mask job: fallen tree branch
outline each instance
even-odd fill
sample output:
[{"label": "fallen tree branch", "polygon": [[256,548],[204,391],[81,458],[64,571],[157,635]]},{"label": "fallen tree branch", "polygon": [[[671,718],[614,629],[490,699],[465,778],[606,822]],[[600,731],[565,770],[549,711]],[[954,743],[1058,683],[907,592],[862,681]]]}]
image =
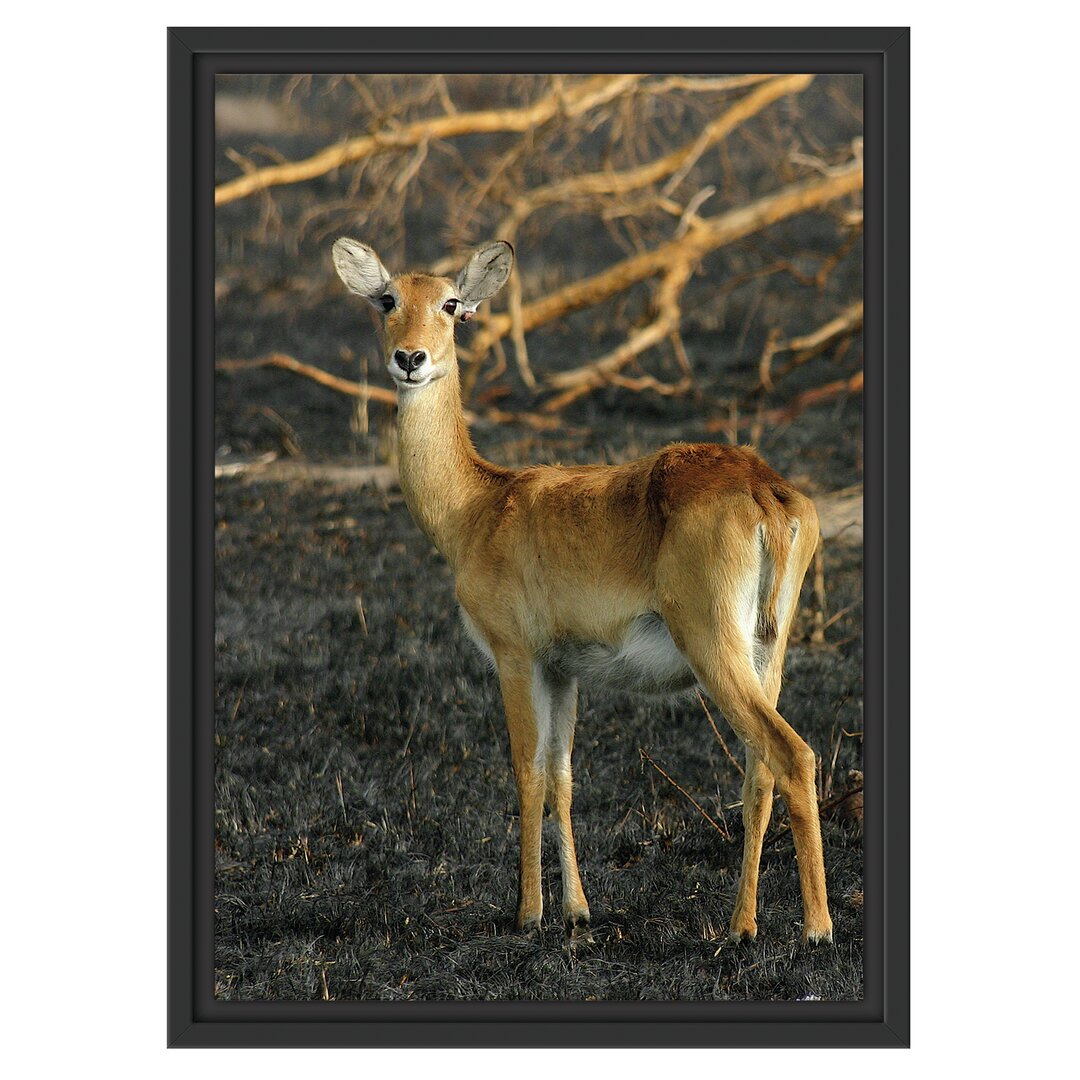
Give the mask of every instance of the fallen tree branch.
[{"label": "fallen tree branch", "polygon": [[248,360],[229,359],[218,361],[215,365],[216,370],[231,372],[266,367],[278,367],[304,376],[337,391],[354,397],[377,401],[396,407],[396,395],[392,391],[341,378],[314,366],[301,362],[286,354],[274,352],[262,357]]},{"label": "fallen tree branch", "polygon": [[662,396],[681,396],[691,389],[692,381],[685,376],[675,383],[665,382],[651,375],[647,374],[641,376],[629,377],[616,374],[608,376],[608,380],[612,385],[636,392],[650,390]]},{"label": "fallen tree branch", "polygon": [[[571,178],[533,190],[518,198],[512,211],[497,227],[497,235],[512,241],[523,223],[536,211],[547,205],[570,202],[577,198],[622,195],[670,178],[664,194],[674,189],[708,148],[727,137],[734,129],[783,96],[800,92],[812,82],[814,75],[797,74],[772,78],[733,105],[720,117],[705,127],[695,140],[648,164],[619,173],[601,172]],[[507,316],[520,374],[528,389],[535,389],[536,381],[529,365],[523,320],[520,277],[512,279]],[[613,371],[661,339],[667,326],[669,333],[677,330],[679,313],[676,308],[676,322],[671,326],[666,316],[637,335],[621,349],[590,366],[595,372]],[[696,214],[698,206],[716,190],[707,187],[683,210],[676,236],[682,238],[693,224],[705,224]],[[578,392],[560,395],[545,411],[555,411],[588,391],[583,378],[567,382],[552,382],[557,386],[578,386]],[[630,389],[652,388],[667,394],[684,392],[685,379],[673,387],[646,376]],[[466,378],[465,389],[469,393],[475,380]]]},{"label": "fallen tree branch", "polygon": [[863,534],[863,489],[861,485],[855,487],[813,497],[817,509],[821,534],[826,540],[858,544],[862,542]]},{"label": "fallen tree branch", "polygon": [[784,347],[787,351],[802,351],[826,344],[845,333],[862,326],[864,305],[861,300],[847,307],[841,314],[810,333],[790,340]]},{"label": "fallen tree branch", "polygon": [[679,76],[669,76],[654,83],[648,83],[643,86],[643,92],[655,94],[664,93],[670,90],[680,90],[686,92],[722,92],[756,84],[771,78],[771,74],[746,74],[742,75],[707,77]]},{"label": "fallen tree branch", "polygon": [[515,358],[521,379],[530,390],[535,390],[537,383],[529,362],[526,340],[521,325],[522,291],[520,274],[513,274],[510,279],[509,286],[508,312],[511,319],[511,337],[515,350]]},{"label": "fallen tree branch", "polygon": [[232,461],[215,461],[215,479],[229,477],[239,476],[251,471],[263,468],[276,460],[278,456],[277,451],[270,451],[251,459]]},{"label": "fallen tree branch", "polygon": [[[525,332],[582,309],[596,305],[636,283],[665,272],[676,262],[695,263],[707,253],[795,215],[827,204],[862,188],[863,174],[861,161],[855,160],[828,177],[792,184],[743,206],[711,218],[699,219],[684,236],[627,258],[597,274],[569,284],[553,293],[523,306],[521,310],[521,329]],[[495,343],[511,330],[513,322],[507,313],[491,314],[472,342],[472,351],[477,361],[482,360]]]},{"label": "fallen tree branch", "polygon": [[838,339],[854,332],[861,328],[863,322],[864,306],[861,300],[850,305],[834,318],[810,333],[784,341],[770,334],[759,364],[759,388],[772,389],[773,375],[771,368],[772,359],[780,352],[795,352],[791,360],[776,372],[776,378],[781,377],[818,354]]},{"label": "fallen tree branch", "polygon": [[215,463],[215,478],[239,477],[252,482],[289,483],[299,481],[318,481],[358,488],[373,487],[385,494],[401,490],[397,466],[388,464],[360,465],[353,463],[313,462],[303,458],[272,460],[269,454],[249,463]]},{"label": "fallen tree branch", "polygon": [[224,205],[270,187],[305,181],[384,150],[413,148],[434,140],[469,134],[526,131],[560,114],[573,117],[606,103],[631,88],[645,76],[640,74],[590,76],[566,89],[558,87],[531,105],[520,109],[497,109],[466,113],[456,112],[415,121],[396,128],[389,128],[334,144],[303,160],[261,168],[215,186],[215,206]]},{"label": "fallen tree branch", "polygon": [[734,441],[737,436],[737,428],[748,427],[757,422],[775,425],[790,422],[808,408],[843,396],[863,392],[864,372],[860,370],[847,379],[841,379],[801,392],[786,406],[759,413],[754,416],[721,418],[716,416],[705,424],[706,430],[711,433],[725,433]]},{"label": "fallen tree branch", "polygon": [[[349,396],[367,400],[375,400],[392,407],[397,408],[397,397],[395,392],[342,378],[282,353],[272,353],[263,357],[247,360],[229,359],[218,361],[214,369],[225,372],[233,372],[266,367],[278,367],[311,379],[319,384]],[[507,412],[493,407],[479,413],[465,409],[466,420],[471,423],[481,420],[493,424],[520,423],[536,431],[552,430],[563,426],[561,419],[532,412]]]},{"label": "fallen tree branch", "polygon": [[487,422],[495,424],[508,423],[520,423],[535,431],[549,431],[565,427],[561,419],[530,412],[507,412],[494,407],[483,410],[479,418]]},{"label": "fallen tree branch", "polygon": [[529,191],[517,198],[510,213],[499,225],[496,235],[512,239],[527,218],[542,207],[556,203],[564,203],[585,197],[624,195],[671,177],[681,179],[707,149],[724,139],[737,127],[783,96],[800,92],[810,84],[814,75],[785,75],[769,80],[745,97],[736,102],[721,116],[705,127],[693,141],[647,164],[621,172],[599,172],[573,177]]},{"label": "fallen tree branch", "polygon": [[556,412],[571,402],[610,382],[618,371],[635,357],[665,339],[678,330],[681,317],[679,297],[692,272],[691,263],[684,261],[672,265],[666,273],[657,292],[656,305],[657,314],[653,321],[631,334],[624,343],[603,357],[587,365],[554,374],[547,379],[548,386],[564,392],[545,403],[543,412]]}]

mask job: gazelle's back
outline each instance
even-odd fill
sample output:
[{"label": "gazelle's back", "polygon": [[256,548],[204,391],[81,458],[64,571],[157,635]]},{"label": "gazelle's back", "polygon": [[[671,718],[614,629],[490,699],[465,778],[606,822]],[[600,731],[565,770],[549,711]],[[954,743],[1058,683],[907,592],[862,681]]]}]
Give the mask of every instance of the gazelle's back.
[{"label": "gazelle's back", "polygon": [[[663,599],[658,595],[657,569],[664,540],[692,517],[701,519],[701,530],[742,528],[738,554],[760,533],[762,544],[780,567],[785,566],[795,522],[817,534],[813,505],[748,448],[678,443],[635,461],[615,466],[536,466],[507,474],[500,485],[485,495],[477,513],[474,535],[458,571],[458,595],[467,610],[483,604],[493,633],[523,634],[567,673],[615,684],[624,676],[626,689],[660,694],[694,685],[691,672],[673,659],[671,639],[657,622]],[[641,657],[648,671],[633,671],[633,657]]]}]

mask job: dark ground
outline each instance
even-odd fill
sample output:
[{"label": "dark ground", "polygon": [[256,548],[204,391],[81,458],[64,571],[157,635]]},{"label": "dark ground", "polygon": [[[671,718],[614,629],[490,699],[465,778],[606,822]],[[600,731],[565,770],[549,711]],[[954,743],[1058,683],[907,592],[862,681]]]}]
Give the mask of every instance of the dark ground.
[{"label": "dark ground", "polygon": [[[595,920],[594,942],[568,945],[561,928],[559,873],[551,835],[545,847],[545,930],[533,940],[512,932],[516,881],[516,803],[496,682],[459,627],[449,570],[412,523],[399,494],[315,480],[267,481],[252,473],[216,481],[216,995],[222,999],[849,999],[862,997],[862,842],[859,821],[835,808],[822,818],[836,946],[814,950],[803,947],[797,870],[783,804],[777,801],[762,861],[758,940],[739,946],[726,937],[741,856],[740,777],[717,742],[696,699],[666,705],[583,692],[575,753],[575,824],[584,882]],[[478,448],[497,462],[625,460],[674,439],[707,440],[703,418],[750,384],[765,327],[751,294],[732,293],[730,310],[715,334],[692,326],[685,341],[704,395],[700,400],[662,400],[614,389],[593,395],[568,412],[569,430],[540,438],[517,426],[478,427]],[[219,216],[219,279],[238,281],[218,308],[218,356],[251,357],[276,348],[356,378],[356,361],[340,360],[343,345],[372,358],[372,380],[382,380],[367,319],[333,282],[323,243],[299,257],[322,292],[268,272],[252,279],[253,249],[233,260],[220,237],[249,227],[259,208],[240,205]],[[835,540],[825,547],[829,625],[824,646],[810,644],[810,583],[789,652],[780,709],[819,754],[833,797],[860,764],[862,723],[861,548]],[[217,449],[221,460],[273,451],[304,461],[378,463],[392,454],[391,422],[382,407],[371,406],[369,434],[355,433],[351,400],[284,371],[258,370],[217,378]],[[862,483],[861,402],[856,397],[813,409],[788,426],[766,431],[761,449],[769,463],[814,496]],[[583,341],[565,325],[529,338],[537,371],[601,355],[605,342]],[[800,389],[855,370],[855,348],[840,367],[824,359],[787,379],[768,404],[781,405]],[[641,748],[730,832],[726,841],[638,752]],[[837,309],[827,295],[793,325],[809,329]],[[859,251],[834,283],[839,296],[859,277]],[[813,216],[799,226],[805,243],[828,224]],[[717,715],[720,730],[741,760],[734,738]]]},{"label": "dark ground", "polygon": [[[544,866],[549,929],[535,942],[512,933],[516,856],[516,804],[496,683],[457,622],[450,570],[416,530],[400,497],[322,483],[256,483],[222,480],[217,499],[217,993],[228,999],[331,998],[849,998],[861,996],[861,840],[857,823],[835,815],[823,821],[829,887],[836,928],[836,948],[811,951],[800,946],[799,891],[793,849],[779,801],[763,858],[758,942],[737,946],[724,936],[737,884],[741,840],[740,783],[695,700],[668,705],[584,693],[575,752],[575,819],[586,891],[594,912],[596,944],[567,949],[560,923],[557,860]],[[861,730],[861,647],[855,619],[841,618],[826,634],[833,644],[792,643],[781,709],[829,765],[838,738],[837,781],[860,764],[860,742],[839,732]],[[830,611],[860,606],[860,550],[833,544],[826,550]],[[640,747],[733,833],[728,843],[638,753]]]}]

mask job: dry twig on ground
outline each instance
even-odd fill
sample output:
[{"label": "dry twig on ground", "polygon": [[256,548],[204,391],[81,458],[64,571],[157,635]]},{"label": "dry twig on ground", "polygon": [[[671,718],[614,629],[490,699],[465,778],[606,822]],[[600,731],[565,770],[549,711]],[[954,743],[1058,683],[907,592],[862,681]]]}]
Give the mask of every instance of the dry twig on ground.
[{"label": "dry twig on ground", "polygon": [[691,795],[659,765],[655,761],[644,748],[639,748],[639,753],[643,761],[648,763],[654,769],[690,802],[702,817],[719,833],[730,842],[732,838],[725,821],[722,827],[701,805],[695,798]]}]

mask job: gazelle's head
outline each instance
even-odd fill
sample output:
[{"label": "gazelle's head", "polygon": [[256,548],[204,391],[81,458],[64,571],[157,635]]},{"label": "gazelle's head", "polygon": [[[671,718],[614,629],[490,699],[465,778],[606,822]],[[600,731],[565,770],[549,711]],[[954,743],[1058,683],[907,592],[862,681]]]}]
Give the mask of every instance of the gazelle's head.
[{"label": "gazelle's head", "polygon": [[391,277],[371,247],[343,237],[333,244],[333,258],[338,274],[349,289],[368,300],[382,316],[382,342],[389,373],[400,389],[421,387],[448,374],[455,366],[454,323],[472,318],[479,304],[497,293],[509,278],[515,260],[512,246],[504,240],[486,244],[475,251],[455,280],[416,272]]}]

